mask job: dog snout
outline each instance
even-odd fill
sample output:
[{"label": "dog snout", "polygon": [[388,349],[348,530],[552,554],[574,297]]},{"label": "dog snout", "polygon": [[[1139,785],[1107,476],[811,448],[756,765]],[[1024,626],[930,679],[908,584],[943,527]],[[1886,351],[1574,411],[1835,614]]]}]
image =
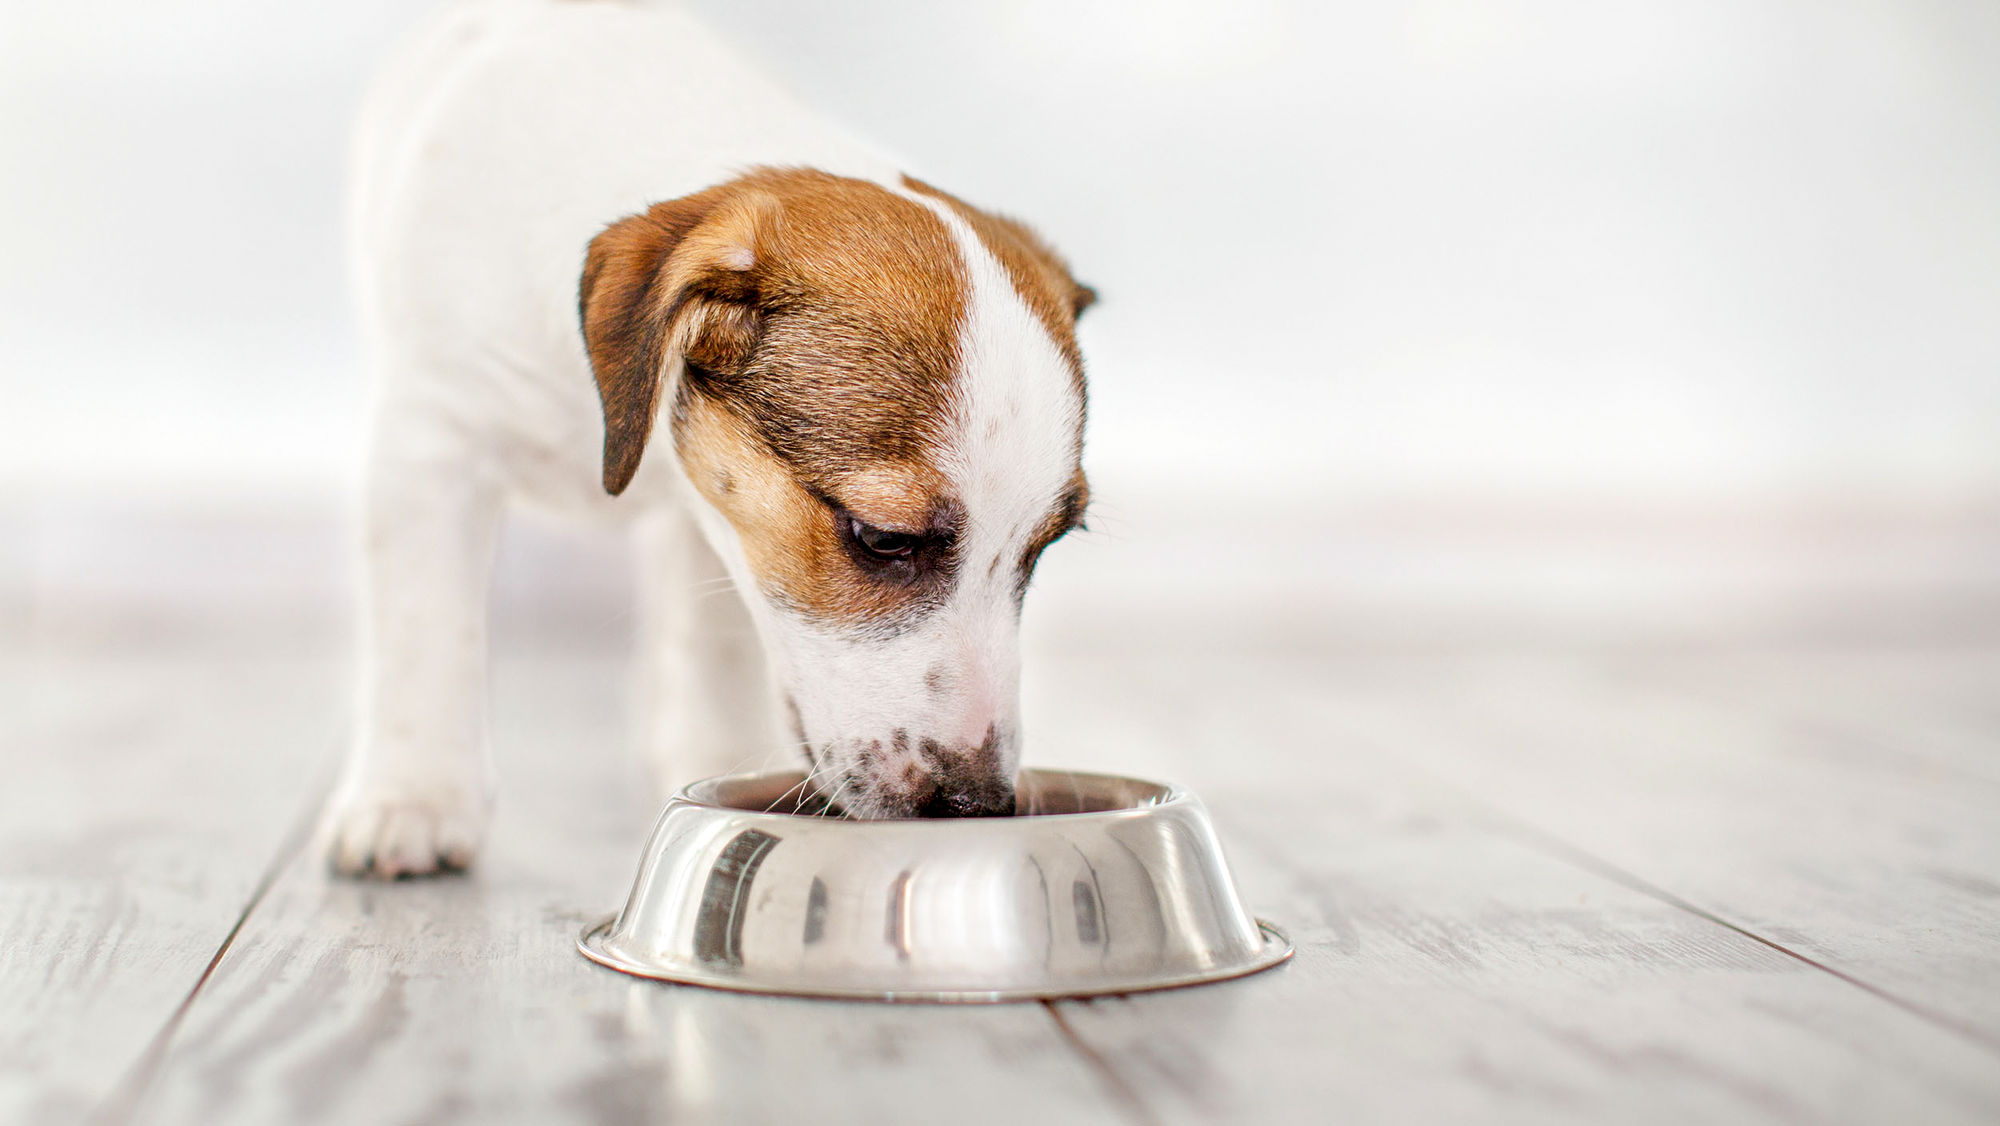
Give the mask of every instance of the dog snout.
[{"label": "dog snout", "polygon": [[919,742],[919,755],[930,768],[922,791],[912,795],[912,813],[919,818],[1011,816],[1014,811],[1014,789],[1012,775],[1001,767],[1005,758],[1001,728],[996,724],[988,724],[975,743],[953,747],[928,738]]},{"label": "dog snout", "polygon": [[1011,785],[963,789],[940,785],[914,809],[915,817],[927,818],[1008,817],[1015,813],[1015,793]]},{"label": "dog snout", "polygon": [[1002,730],[995,724],[973,745],[957,745],[898,727],[886,738],[858,743],[848,780],[840,786],[839,804],[847,814],[865,819],[951,818],[1011,816],[1015,810],[1015,790],[1011,759]]},{"label": "dog snout", "polygon": [[1014,810],[1013,778],[1001,772],[997,730],[989,727],[982,744],[949,752],[935,741],[925,740],[921,745],[921,755],[932,766],[923,791],[913,795],[912,812],[916,817],[937,818],[1011,816]]}]

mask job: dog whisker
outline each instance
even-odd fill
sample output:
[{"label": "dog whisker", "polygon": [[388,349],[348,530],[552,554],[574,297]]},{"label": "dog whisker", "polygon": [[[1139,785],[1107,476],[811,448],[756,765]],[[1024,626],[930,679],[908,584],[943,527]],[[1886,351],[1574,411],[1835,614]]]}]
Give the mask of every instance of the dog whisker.
[{"label": "dog whisker", "polygon": [[706,580],[692,584],[687,588],[687,592],[695,601],[704,601],[726,593],[741,593],[741,589],[732,577],[724,576],[718,578]]},{"label": "dog whisker", "polygon": [[835,815],[839,799],[856,779],[851,773],[844,773],[841,784],[826,800],[824,807],[814,815],[828,818]]},{"label": "dog whisker", "polygon": [[810,771],[797,783],[789,787],[767,806],[767,810],[774,810],[793,800],[792,796],[796,792],[802,797],[809,787],[812,779],[813,775]]},{"label": "dog whisker", "polygon": [[[826,775],[832,768],[832,762],[821,763],[816,761],[813,766],[799,782],[788,788],[767,807],[774,809],[785,804],[789,801],[795,805],[803,803],[814,791],[814,783]],[[796,791],[797,799],[792,797]]]}]

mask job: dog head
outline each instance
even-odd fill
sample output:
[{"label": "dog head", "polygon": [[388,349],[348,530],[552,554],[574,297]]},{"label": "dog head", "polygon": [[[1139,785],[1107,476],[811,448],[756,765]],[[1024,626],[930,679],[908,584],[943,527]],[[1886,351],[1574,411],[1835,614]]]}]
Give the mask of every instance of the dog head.
[{"label": "dog head", "polygon": [[614,223],[591,242],[580,287],[583,330],[605,414],[604,487],[616,495],[632,480],[657,416],[667,417],[680,467],[696,495],[704,528],[747,598],[823,792],[862,817],[987,815],[1011,812],[1018,754],[1018,623],[1022,599],[1041,551],[1080,522],[1089,495],[1080,463],[1086,392],[1073,322],[1094,296],[1032,232],[906,177],[900,189],[803,170],[763,170]]}]

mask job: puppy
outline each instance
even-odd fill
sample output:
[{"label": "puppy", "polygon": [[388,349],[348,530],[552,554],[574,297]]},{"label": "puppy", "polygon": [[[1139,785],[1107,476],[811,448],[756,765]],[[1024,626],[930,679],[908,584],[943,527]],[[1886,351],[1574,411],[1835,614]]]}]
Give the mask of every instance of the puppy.
[{"label": "puppy", "polygon": [[353,216],[362,324],[376,383],[366,467],[363,697],[358,737],[322,827],[337,871],[391,877],[468,866],[481,842],[493,793],[483,697],[486,586],[502,507],[512,500],[630,522],[642,547],[643,734],[669,784],[763,760],[775,747],[798,747],[823,795],[860,818],[1009,814],[1018,755],[1018,616],[1038,556],[1081,520],[1089,494],[1080,462],[1086,391],[1073,322],[1094,296],[1031,231],[902,174],[895,163],[803,108],[683,13],[622,4],[488,1],[451,10],[379,80],[362,115]]}]

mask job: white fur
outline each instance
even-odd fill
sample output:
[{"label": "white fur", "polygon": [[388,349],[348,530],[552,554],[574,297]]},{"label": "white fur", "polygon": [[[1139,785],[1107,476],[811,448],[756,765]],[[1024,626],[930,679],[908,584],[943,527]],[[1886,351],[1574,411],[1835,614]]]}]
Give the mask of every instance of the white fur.
[{"label": "white fur", "polygon": [[[1032,536],[1071,481],[1083,406],[1067,363],[992,255],[952,209],[931,197],[908,193],[939,216],[951,231],[971,280],[971,298],[960,338],[961,358],[951,424],[939,465],[965,510],[957,576],[948,602],[912,629],[887,640],[853,636],[779,614],[768,632],[774,661],[794,691],[808,739],[822,754],[821,768],[850,809],[867,814],[877,807],[856,764],[860,749],[901,729],[913,735],[902,757],[885,763],[885,771],[912,761],[921,738],[932,738],[950,751],[980,747],[990,726],[997,729],[1002,768],[1011,775],[1020,757],[1017,565]],[[929,673],[941,673],[945,690],[932,694],[925,683]]]},{"label": "white fur", "polygon": [[[355,152],[354,245],[361,315],[377,386],[367,461],[362,709],[357,741],[323,827],[336,868],[389,876],[469,863],[485,828],[493,787],[484,726],[485,599],[495,528],[508,500],[638,522],[646,550],[641,635],[645,731],[670,782],[786,757],[761,659],[738,599],[701,597],[700,581],[728,574],[747,595],[756,589],[731,528],[687,486],[662,425],[627,492],[612,499],[600,487],[601,413],[578,327],[576,296],[585,244],[606,222],[723,181],[754,164],[802,165],[897,186],[898,166],[794,101],[682,12],[615,5],[485,1],[452,8],[375,85]],[[1080,404],[1051,342],[973,235],[946,209],[929,204],[950,224],[974,281],[955,434],[944,470],[965,497],[968,554],[950,604],[893,641],[870,641],[811,626],[750,596],[753,622],[813,741],[833,749],[901,726],[948,744],[978,743],[988,723],[1016,732],[1017,643],[1011,569],[1004,565],[1067,482]],[[927,671],[951,669],[952,690],[934,699],[923,687]]]}]

